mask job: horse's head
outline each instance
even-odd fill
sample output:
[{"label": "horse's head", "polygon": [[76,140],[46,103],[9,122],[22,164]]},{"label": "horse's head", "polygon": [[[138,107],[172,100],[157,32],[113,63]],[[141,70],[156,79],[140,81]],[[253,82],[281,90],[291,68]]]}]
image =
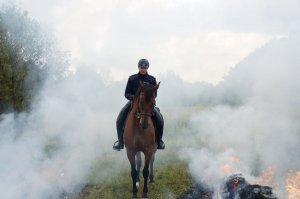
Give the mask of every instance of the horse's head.
[{"label": "horse's head", "polygon": [[153,109],[155,105],[155,102],[156,92],[159,87],[160,82],[155,86],[154,86],[150,84],[140,82],[140,84],[137,95],[138,106],[137,117],[139,120],[139,126],[144,129],[146,129],[148,126],[148,118],[151,118]]}]

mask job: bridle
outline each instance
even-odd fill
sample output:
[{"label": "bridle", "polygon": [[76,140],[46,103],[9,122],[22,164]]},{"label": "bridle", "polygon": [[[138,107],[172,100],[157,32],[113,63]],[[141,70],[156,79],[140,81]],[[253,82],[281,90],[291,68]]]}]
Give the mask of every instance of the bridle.
[{"label": "bridle", "polygon": [[153,115],[150,113],[142,113],[138,111],[136,114],[136,116],[139,120],[141,117],[142,116],[146,116],[150,117]]},{"label": "bridle", "polygon": [[[139,106],[136,114],[137,119],[140,119],[142,117],[140,116],[144,116],[151,117],[152,115],[152,113],[147,113],[141,112]],[[138,102],[139,104],[139,101]]]},{"label": "bridle", "polygon": [[152,113],[147,113],[141,112],[139,106],[136,114],[137,119],[140,119],[142,117],[140,116],[144,116],[151,117],[152,115]]}]

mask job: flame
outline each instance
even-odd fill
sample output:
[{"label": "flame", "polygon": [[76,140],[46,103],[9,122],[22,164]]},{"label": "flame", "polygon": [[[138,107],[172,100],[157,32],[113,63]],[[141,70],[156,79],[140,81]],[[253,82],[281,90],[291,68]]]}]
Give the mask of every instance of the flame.
[{"label": "flame", "polygon": [[228,158],[230,159],[229,160],[233,163],[234,163],[238,164],[240,161],[241,160],[237,157],[232,156]]},{"label": "flame", "polygon": [[288,193],[288,199],[299,199],[300,197],[300,171],[296,171],[298,172],[290,172],[290,173],[286,179],[286,189]]},{"label": "flame", "polygon": [[222,166],[222,171],[227,174],[229,173],[233,173],[233,167],[232,169],[231,165],[225,164],[227,165]]},{"label": "flame", "polygon": [[263,171],[261,176],[259,180],[257,182],[258,184],[265,185],[269,185],[273,187],[276,187],[277,186],[274,179],[275,169],[274,167],[268,167],[267,169]]},{"label": "flame", "polygon": [[230,156],[228,159],[228,163],[222,166],[221,169],[224,173],[228,174],[233,173],[237,170],[236,167],[236,166],[240,161],[240,159],[239,158],[234,156]]}]

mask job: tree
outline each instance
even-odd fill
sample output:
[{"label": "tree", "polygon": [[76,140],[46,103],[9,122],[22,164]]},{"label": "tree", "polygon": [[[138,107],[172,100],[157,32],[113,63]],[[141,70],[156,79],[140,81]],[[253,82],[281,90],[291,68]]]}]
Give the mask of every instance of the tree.
[{"label": "tree", "polygon": [[29,110],[31,102],[41,89],[46,79],[51,78],[60,78],[67,71],[68,61],[66,52],[60,51],[57,46],[55,41],[44,33],[38,23],[29,17],[26,11],[24,11],[14,6],[4,6],[0,8],[0,113],[16,111],[17,112],[25,111]]}]

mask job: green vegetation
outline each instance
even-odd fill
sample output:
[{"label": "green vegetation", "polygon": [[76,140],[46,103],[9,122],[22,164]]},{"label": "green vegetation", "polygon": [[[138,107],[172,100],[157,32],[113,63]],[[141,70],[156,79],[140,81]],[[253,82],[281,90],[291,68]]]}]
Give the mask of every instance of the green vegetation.
[{"label": "green vegetation", "polygon": [[[175,198],[184,194],[188,192],[189,189],[192,185],[192,180],[191,176],[188,171],[187,164],[179,160],[176,164],[163,163],[158,166],[155,170],[155,183],[148,186],[149,192],[148,194],[149,198],[158,199],[171,198]],[[79,196],[75,196],[74,199],[102,199],[125,198],[132,198],[132,182],[130,174],[129,167],[128,166],[128,171],[124,171],[120,173],[118,177],[114,177],[103,182],[88,184]],[[142,181],[142,175],[139,190],[139,197],[141,197],[143,184]]]},{"label": "green vegetation", "polygon": [[28,13],[13,6],[1,6],[0,9],[0,114],[6,112],[17,112],[28,111],[34,98],[43,85],[52,66],[55,65],[56,69],[55,75],[60,76],[65,70],[67,63],[64,53],[58,51],[53,43],[46,35],[42,33],[41,29],[37,22],[28,17]]}]

